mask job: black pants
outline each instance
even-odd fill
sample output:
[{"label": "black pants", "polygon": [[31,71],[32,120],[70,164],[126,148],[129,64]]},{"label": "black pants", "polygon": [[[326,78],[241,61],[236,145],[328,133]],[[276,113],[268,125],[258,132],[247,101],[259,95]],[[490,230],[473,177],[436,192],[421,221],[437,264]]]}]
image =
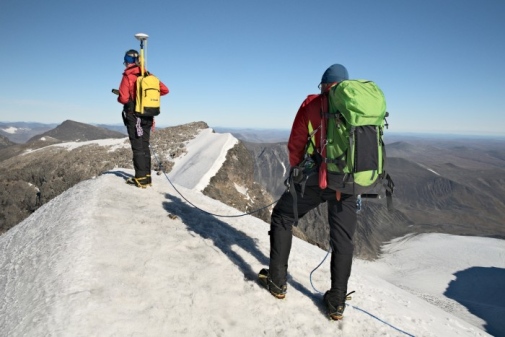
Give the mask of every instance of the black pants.
[{"label": "black pants", "polygon": [[[144,177],[151,174],[151,155],[149,145],[151,128],[153,123],[153,117],[139,117],[140,123],[137,127],[137,118],[134,114],[123,112],[123,120],[127,130],[133,153],[133,163],[135,171],[135,178]],[[140,131],[143,135],[138,135]]]},{"label": "black pants", "polygon": [[[330,301],[336,304],[343,303],[347,289],[347,283],[350,276],[354,246],[353,239],[357,224],[356,207],[356,197],[352,195],[342,194],[339,202],[336,198],[336,191],[331,189],[322,190],[317,186],[306,186],[303,197],[297,188],[297,201],[299,217],[303,216],[323,202],[327,202],[330,231],[330,244],[332,249],[331,262],[331,288],[329,293]],[[284,193],[274,208],[271,219],[270,242],[270,276],[275,284],[281,286],[287,283],[287,276],[288,262],[292,241],[292,226],[294,222],[293,209],[293,196],[289,193]]]}]

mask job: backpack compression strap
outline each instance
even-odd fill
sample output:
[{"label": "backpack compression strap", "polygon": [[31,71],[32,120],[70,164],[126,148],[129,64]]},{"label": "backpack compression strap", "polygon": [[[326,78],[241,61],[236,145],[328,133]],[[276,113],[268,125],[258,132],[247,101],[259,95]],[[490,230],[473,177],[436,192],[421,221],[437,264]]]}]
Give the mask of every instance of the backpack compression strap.
[{"label": "backpack compression strap", "polygon": [[288,178],[286,179],[284,183],[286,187],[286,192],[290,193],[293,199],[293,208],[294,226],[297,226],[299,218],[298,214],[297,203],[297,195],[296,190],[294,184],[293,175],[293,171],[291,171]]},{"label": "backpack compression strap", "polygon": [[384,178],[383,180],[383,184],[386,191],[386,198],[388,211],[393,211],[394,207],[392,197],[394,190],[394,183],[392,179],[388,173],[386,173]]},{"label": "backpack compression strap", "polygon": [[[346,160],[345,162],[346,155],[344,152],[341,156],[334,159],[324,158],[323,161],[328,164],[334,164],[338,167],[340,171],[343,171],[345,166],[346,166]],[[321,113],[323,117],[327,120],[333,118],[337,119],[336,123],[337,123],[341,122],[340,117],[341,115],[339,111],[335,112],[337,113]],[[352,128],[351,131],[352,133]]]}]

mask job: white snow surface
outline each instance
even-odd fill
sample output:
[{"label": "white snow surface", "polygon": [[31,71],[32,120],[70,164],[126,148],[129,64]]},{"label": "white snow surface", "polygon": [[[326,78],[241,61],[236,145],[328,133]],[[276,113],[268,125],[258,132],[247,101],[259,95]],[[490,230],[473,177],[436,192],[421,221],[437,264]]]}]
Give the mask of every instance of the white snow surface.
[{"label": "white snow surface", "polygon": [[250,196],[248,194],[248,189],[246,187],[239,185],[235,183],[234,182],[234,186],[236,190],[247,198],[247,200],[251,200]]},{"label": "white snow surface", "polygon": [[282,175],[283,177],[286,176],[287,171],[286,167],[283,162],[279,160],[280,163],[283,168],[283,175]]},{"label": "white snow surface", "polygon": [[120,148],[131,147],[127,137],[124,138],[105,139],[89,140],[91,141],[74,142],[69,142],[54,144],[50,146],[55,147],[64,147],[69,151],[79,147],[90,145],[97,145],[103,147],[110,147],[110,151]]},{"label": "white snow surface", "polygon": [[[326,318],[321,291],[326,291],[330,283],[329,258],[313,273],[311,286],[310,273],[323,259],[327,252],[294,237],[289,266],[288,294],[285,300],[277,300],[257,283],[257,272],[268,265],[269,247],[268,224],[251,216],[225,218],[209,215],[188,204],[169,183],[164,175],[153,175],[153,187],[140,189],[124,184],[124,177],[134,172],[120,168],[78,184],[47,203],[18,225],[0,237],[0,336],[384,336],[490,336],[484,330],[489,311],[497,314],[491,318],[496,332],[505,332],[502,320],[504,303],[471,311],[443,295],[469,271],[485,269],[478,281],[485,283],[485,287],[468,283],[460,284],[466,292],[485,297],[503,298],[503,279],[496,278],[494,272],[505,270],[505,245],[503,240],[434,234],[404,237],[386,245],[383,258],[374,262],[355,259],[348,289],[356,291],[346,309],[343,322],[331,322]],[[206,170],[193,170],[193,176],[184,174],[183,163],[188,171],[197,165],[216,168],[233,142],[228,136],[217,139],[205,130],[200,136],[208,137],[206,142],[196,139],[188,143],[188,154],[177,163],[180,171],[172,175],[174,186],[191,202],[204,210],[221,215],[238,215],[242,212],[202,195],[200,189],[209,178]],[[447,302],[452,304],[451,310],[442,310]],[[177,219],[171,219],[168,214],[177,214]]]},{"label": "white snow surface", "polygon": [[[108,147],[110,152],[114,151],[120,148],[129,148],[130,144],[127,137],[123,138],[105,139],[92,140],[79,142],[79,141],[59,143],[36,149],[26,149],[23,153],[23,155],[35,152],[45,148],[56,147],[64,148],[70,151],[77,148],[90,145],[97,145],[103,147]],[[45,142],[46,138],[43,137],[39,139]]]},{"label": "white snow surface", "polygon": [[[441,234],[431,234],[415,236],[411,235],[393,240],[390,244],[384,246],[384,256],[372,267],[377,275],[405,290],[409,291],[477,326],[483,326],[485,321],[469,312],[467,308],[448,296],[453,293],[466,302],[472,302],[492,318],[493,322],[497,323],[505,317],[505,244],[504,240],[476,237]],[[505,324],[501,323],[501,330],[505,335]],[[463,296],[457,292],[466,292]],[[472,278],[474,273],[477,277]]]},{"label": "white snow surface", "polygon": [[440,176],[440,174],[434,170],[424,165],[418,163],[418,165],[437,175]]},{"label": "white snow surface", "polygon": [[18,133],[17,132],[19,129],[15,127],[11,127],[13,126],[3,129],[2,130],[7,133],[12,134]]},{"label": "white snow surface", "polygon": [[169,174],[170,179],[187,188],[199,191],[203,191],[209,183],[211,178],[217,173],[225,161],[228,150],[237,144],[238,140],[229,133],[220,134],[215,132],[210,128],[200,130],[198,135],[187,143],[186,147],[187,153],[181,158],[176,158],[174,166]]}]

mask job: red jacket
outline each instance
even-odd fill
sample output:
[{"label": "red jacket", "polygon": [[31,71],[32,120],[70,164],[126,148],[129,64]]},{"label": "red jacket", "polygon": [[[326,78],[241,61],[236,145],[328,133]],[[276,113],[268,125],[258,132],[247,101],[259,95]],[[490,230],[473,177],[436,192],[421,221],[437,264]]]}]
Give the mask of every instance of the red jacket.
[{"label": "red jacket", "polygon": [[[134,102],[136,95],[136,80],[140,72],[141,74],[140,66],[132,65],[125,69],[119,88],[118,102],[122,104],[127,104],[130,100]],[[169,93],[169,89],[160,80],[160,95],[165,95]]]},{"label": "red jacket", "polygon": [[[325,159],[326,155],[326,149],[320,145],[326,142],[326,121],[322,114],[328,112],[328,92],[324,92],[326,93],[309,95],[301,105],[294,120],[288,144],[289,159],[291,167],[297,166],[303,161],[310,134],[314,131],[312,139],[316,149],[310,146],[309,153],[316,151],[320,153]],[[327,187],[326,176],[326,163],[321,163],[319,173],[319,186],[323,189]]]}]

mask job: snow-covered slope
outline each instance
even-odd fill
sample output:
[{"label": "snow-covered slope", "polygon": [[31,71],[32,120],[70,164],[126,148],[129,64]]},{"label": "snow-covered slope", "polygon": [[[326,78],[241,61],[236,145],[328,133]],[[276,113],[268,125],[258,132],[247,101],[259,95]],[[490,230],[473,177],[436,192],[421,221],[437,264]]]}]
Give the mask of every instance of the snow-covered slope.
[{"label": "snow-covered slope", "polygon": [[238,140],[228,133],[222,134],[215,134],[211,128],[201,130],[195,139],[190,141],[187,145],[187,153],[182,158],[178,158],[169,175],[170,179],[175,181],[182,186],[199,191],[204,190],[210,180],[219,170],[226,158],[227,151],[237,144]]},{"label": "snow-covered slope", "polygon": [[[349,288],[356,291],[346,310],[343,322],[331,322],[325,317],[321,294],[329,285],[329,261],[312,274],[312,285],[309,275],[327,253],[295,237],[290,262],[290,276],[287,299],[278,301],[258,285],[255,274],[268,263],[269,245],[268,224],[251,216],[225,218],[208,215],[187,204],[164,176],[153,176],[153,187],[140,189],[124,184],[123,177],[133,172],[119,169],[78,184],[43,206],[23,222],[0,237],[0,324],[2,336],[408,336],[487,336],[483,321],[468,312],[460,318],[423,299],[424,295],[443,297],[444,286],[455,280],[454,274],[476,266],[491,266],[501,270],[505,269],[503,241],[488,239],[473,241],[454,236],[423,235],[417,240],[399,240],[390,244],[383,259],[377,262],[355,260]],[[183,196],[202,209],[221,215],[236,215],[240,212],[202,194],[199,187],[207,172],[198,171],[186,177],[182,169],[171,174],[173,182]],[[199,147],[198,136],[181,162],[190,158],[199,158],[198,164],[211,168],[229,144],[228,138],[213,147],[214,156],[197,152],[208,151],[210,147]],[[455,265],[445,249],[449,240],[458,260]],[[428,268],[437,262],[437,269]]]}]

